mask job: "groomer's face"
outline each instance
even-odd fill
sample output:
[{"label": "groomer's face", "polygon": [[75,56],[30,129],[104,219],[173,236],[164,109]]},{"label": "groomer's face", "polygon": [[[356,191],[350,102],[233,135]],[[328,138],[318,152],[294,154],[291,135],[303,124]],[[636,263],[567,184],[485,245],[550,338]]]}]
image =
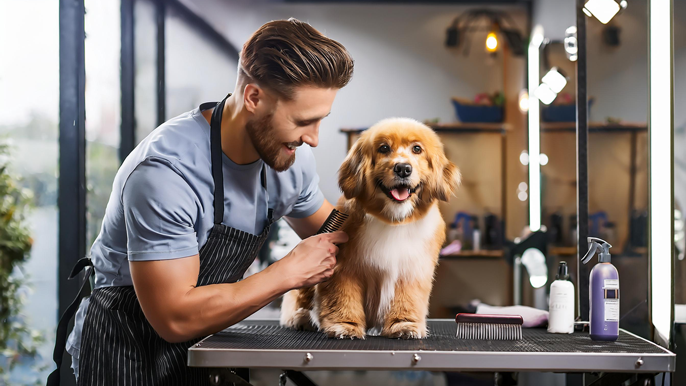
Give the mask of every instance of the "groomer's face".
[{"label": "groomer's face", "polygon": [[273,169],[279,171],[287,170],[295,160],[295,149],[304,143],[316,148],[318,144],[319,127],[322,119],[329,114],[338,89],[324,88],[309,86],[302,86],[297,88],[293,99],[288,101],[274,99],[270,106],[255,114],[254,118],[246,124],[246,128],[253,144],[261,158]]}]

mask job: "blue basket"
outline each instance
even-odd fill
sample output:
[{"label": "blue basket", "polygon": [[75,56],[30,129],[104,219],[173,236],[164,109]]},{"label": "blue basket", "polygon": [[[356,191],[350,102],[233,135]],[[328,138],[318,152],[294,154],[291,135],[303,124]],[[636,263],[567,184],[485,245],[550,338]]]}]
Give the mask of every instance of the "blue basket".
[{"label": "blue basket", "polygon": [[481,105],[463,104],[453,99],[451,100],[456,111],[456,115],[461,122],[470,123],[483,123],[487,122],[494,123],[498,123],[503,122],[503,110],[502,106],[487,106]]},{"label": "blue basket", "polygon": [[[546,107],[541,110],[541,117],[543,122],[576,122],[576,104],[572,104],[570,105],[550,105]],[[590,110],[593,103],[593,99],[589,99],[588,106],[588,115],[590,115]]]}]

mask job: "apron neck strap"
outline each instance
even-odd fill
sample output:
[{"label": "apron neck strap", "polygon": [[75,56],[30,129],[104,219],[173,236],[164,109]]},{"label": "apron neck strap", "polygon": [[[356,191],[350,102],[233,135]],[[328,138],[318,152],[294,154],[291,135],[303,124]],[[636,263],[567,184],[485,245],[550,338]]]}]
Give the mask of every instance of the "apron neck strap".
[{"label": "apron neck strap", "polygon": [[232,94],[228,94],[222,101],[217,104],[212,114],[211,121],[210,139],[211,147],[211,159],[212,173],[214,185],[214,224],[219,224],[223,221],[224,201],[224,191],[223,176],[222,159],[221,136],[221,125],[224,106],[226,99]]},{"label": "apron neck strap", "polygon": [[[222,101],[217,104],[213,111],[211,119],[210,141],[211,145],[211,163],[214,186],[214,224],[221,224],[224,216],[224,192],[221,139],[221,124],[223,111],[226,99],[232,94],[228,94]],[[261,184],[264,189],[267,190],[267,178],[265,165],[263,164],[260,172]],[[269,209],[268,219],[271,221],[273,212]]]}]

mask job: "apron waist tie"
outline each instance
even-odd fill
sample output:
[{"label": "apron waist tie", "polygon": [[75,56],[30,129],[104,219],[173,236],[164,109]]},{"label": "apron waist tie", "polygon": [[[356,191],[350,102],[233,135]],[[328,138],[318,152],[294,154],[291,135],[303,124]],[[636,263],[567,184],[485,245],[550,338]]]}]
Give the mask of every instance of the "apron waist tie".
[{"label": "apron waist tie", "polygon": [[68,280],[72,280],[86,267],[88,267],[86,271],[85,276],[78,293],[74,300],[67,308],[61,317],[57,326],[55,346],[53,354],[53,359],[57,367],[49,376],[47,380],[47,386],[60,386],[60,369],[62,364],[63,354],[65,350],[67,338],[67,330],[69,322],[74,316],[80,304],[81,299],[85,296],[84,291],[86,284],[90,282],[90,278],[94,273],[93,263],[90,258],[85,257],[78,260],[73,268]]}]

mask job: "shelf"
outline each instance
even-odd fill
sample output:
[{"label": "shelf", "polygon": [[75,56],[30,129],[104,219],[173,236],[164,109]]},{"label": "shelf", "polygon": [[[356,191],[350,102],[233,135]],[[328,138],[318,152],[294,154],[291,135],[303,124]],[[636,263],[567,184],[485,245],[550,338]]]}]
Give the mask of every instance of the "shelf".
[{"label": "shelf", "polygon": [[[575,256],[577,255],[577,251],[576,247],[550,247],[548,250],[548,255],[553,256],[558,256],[562,257]],[[633,253],[643,255],[647,255],[647,247],[634,247],[629,250],[630,253]],[[617,255],[621,255],[621,252],[616,252],[612,250],[610,251],[613,252]]]},{"label": "shelf", "polygon": [[[647,131],[647,123],[633,123],[629,122],[617,123],[612,124],[599,122],[589,122],[588,127],[590,132],[607,132],[605,133],[614,132],[619,133]],[[542,122],[541,127],[543,132],[576,132],[576,122]]]},{"label": "shelf", "polygon": [[577,248],[575,247],[552,247],[548,249],[548,254],[551,256],[576,256],[577,252]]},{"label": "shelf", "polygon": [[[488,133],[503,134],[509,130],[509,125],[502,123],[444,123],[440,124],[435,124],[427,125],[437,132],[464,134],[472,133]],[[359,133],[369,128],[365,127],[363,128],[341,128],[340,131],[344,133]]]},{"label": "shelf", "polygon": [[503,250],[484,250],[476,251],[466,250],[455,253],[447,255],[440,255],[440,259],[463,258],[499,258],[503,257]]}]

